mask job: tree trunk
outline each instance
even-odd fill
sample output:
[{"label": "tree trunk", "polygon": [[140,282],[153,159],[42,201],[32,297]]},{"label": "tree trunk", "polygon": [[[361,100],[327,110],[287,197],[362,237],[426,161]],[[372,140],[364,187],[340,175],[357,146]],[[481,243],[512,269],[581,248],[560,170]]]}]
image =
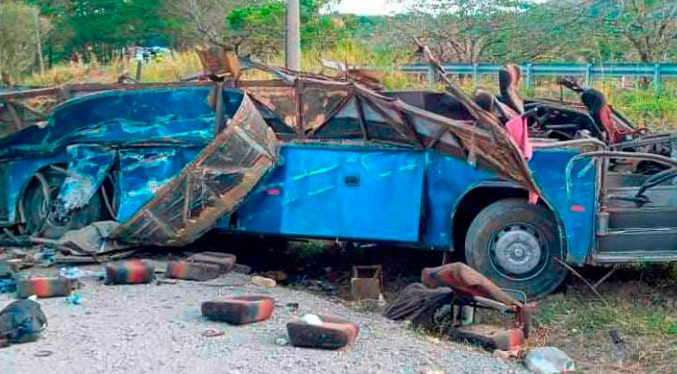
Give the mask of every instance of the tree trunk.
[{"label": "tree trunk", "polygon": [[37,51],[38,60],[41,74],[44,74],[45,70],[44,59],[43,60],[42,47],[42,43],[40,29],[40,23],[39,12],[35,12],[36,27]]}]

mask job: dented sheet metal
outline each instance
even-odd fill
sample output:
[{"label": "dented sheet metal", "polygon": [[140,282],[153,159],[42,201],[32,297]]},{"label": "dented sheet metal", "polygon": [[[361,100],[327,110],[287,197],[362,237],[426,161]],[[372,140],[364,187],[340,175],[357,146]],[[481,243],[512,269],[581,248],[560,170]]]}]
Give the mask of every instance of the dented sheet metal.
[{"label": "dented sheet metal", "polygon": [[268,173],[278,158],[278,144],[274,132],[269,128],[248,97],[244,95],[239,108],[227,125],[203,151],[185,168],[174,178],[159,189],[151,201],[113,233],[112,238],[135,243],[178,246],[192,242],[213,227],[218,219],[233,212],[262,178]]},{"label": "dented sheet metal", "polygon": [[[0,173],[4,162],[15,163],[29,156],[39,160],[67,153],[69,176],[59,194],[57,211],[66,214],[85,205],[101,185],[103,178],[114,170],[118,195],[113,214],[121,226],[113,232],[112,238],[132,243],[160,245],[182,245],[195,240],[237,209],[248,196],[260,194],[254,189],[278,162],[278,139],[286,142],[320,144],[350,143],[357,148],[380,148],[386,155],[389,149],[433,150],[514,181],[531,191],[537,191],[524,158],[493,117],[467,102],[468,98],[453,90],[444,97],[453,107],[470,114],[459,117],[418,105],[395,95],[380,93],[361,83],[290,71],[250,62],[249,66],[274,74],[277,79],[265,81],[249,81],[232,78],[220,83],[178,83],[119,85],[74,85],[0,94]],[[380,181],[392,177],[371,171],[361,180],[353,177],[362,171],[347,160],[344,166],[349,175],[341,176],[341,191],[353,191],[352,183],[372,183],[381,189]],[[420,239],[418,214],[412,216],[398,234],[383,231],[383,239],[413,241]],[[411,182],[423,183],[424,158],[422,153],[415,158],[416,169],[397,170],[396,175],[411,175]],[[356,226],[354,217],[349,225],[346,218],[341,233],[347,237],[375,239]],[[328,189],[312,190],[318,196],[326,194]],[[14,201],[0,202],[4,206],[16,205]],[[421,211],[417,204],[410,211]]]},{"label": "dented sheet metal", "polygon": [[278,115],[286,125],[294,130],[294,139],[357,140],[422,149],[436,149],[445,154],[464,159],[481,168],[489,169],[507,179],[516,181],[530,191],[538,191],[524,157],[494,116],[484,111],[458,90],[449,91],[447,98],[469,115],[467,119],[455,119],[409,104],[397,98],[384,95],[355,82],[340,81],[314,76],[297,75],[294,81],[282,80],[261,82],[247,81],[235,83],[238,87],[249,93],[258,104]]},{"label": "dented sheet metal", "polygon": [[40,88],[8,90],[0,92],[0,141],[18,132],[32,127],[41,128],[47,126],[49,118],[53,110],[63,103],[72,99],[94,93],[106,91],[131,91],[147,89],[168,88],[178,89],[190,87],[209,86],[209,82],[194,82],[188,83],[176,82],[172,83],[104,84],[100,83],[80,84],[68,84],[57,86]]},{"label": "dented sheet metal", "polygon": [[57,199],[57,212],[65,216],[70,212],[85,206],[99,189],[114,162],[116,158],[116,152],[112,149],[95,145],[89,145],[78,144],[67,147],[68,163],[67,175],[60,189]]}]

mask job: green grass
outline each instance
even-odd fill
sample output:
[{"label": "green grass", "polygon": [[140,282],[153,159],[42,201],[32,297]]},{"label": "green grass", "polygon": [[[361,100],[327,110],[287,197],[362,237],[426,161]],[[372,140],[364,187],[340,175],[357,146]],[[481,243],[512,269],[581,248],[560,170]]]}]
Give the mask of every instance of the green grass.
[{"label": "green grass", "polygon": [[[593,368],[601,362],[606,362],[608,372],[652,373],[673,374],[677,364],[677,302],[673,291],[676,278],[670,278],[669,273],[674,270],[674,266],[660,266],[645,270],[637,269],[633,272],[623,274],[623,279],[643,278],[646,270],[646,280],[609,283],[599,289],[608,304],[603,303],[588,289],[582,285],[567,287],[566,293],[553,295],[540,302],[537,311],[533,316],[533,335],[530,342],[533,346],[553,345],[563,350],[582,366]],[[623,350],[627,353],[623,362],[623,370],[616,371],[610,358]],[[618,346],[613,343],[609,333],[613,330],[617,331],[626,343],[622,346]]]}]

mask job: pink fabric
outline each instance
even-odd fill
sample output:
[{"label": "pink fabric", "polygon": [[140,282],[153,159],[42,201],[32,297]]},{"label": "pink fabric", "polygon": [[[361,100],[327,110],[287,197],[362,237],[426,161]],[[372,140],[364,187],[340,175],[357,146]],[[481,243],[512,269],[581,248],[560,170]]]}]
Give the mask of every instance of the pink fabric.
[{"label": "pink fabric", "polygon": [[[516,116],[506,123],[505,127],[511,139],[520,150],[527,161],[530,160],[533,155],[533,147],[529,139],[528,132],[528,126],[526,118],[523,116]],[[537,204],[539,199],[539,195],[533,191],[529,191],[528,200],[530,204]]]},{"label": "pink fabric", "polygon": [[510,136],[513,141],[522,152],[527,161],[533,156],[533,147],[529,139],[528,135],[528,131],[527,120],[522,116],[517,116],[506,123],[505,127]]}]

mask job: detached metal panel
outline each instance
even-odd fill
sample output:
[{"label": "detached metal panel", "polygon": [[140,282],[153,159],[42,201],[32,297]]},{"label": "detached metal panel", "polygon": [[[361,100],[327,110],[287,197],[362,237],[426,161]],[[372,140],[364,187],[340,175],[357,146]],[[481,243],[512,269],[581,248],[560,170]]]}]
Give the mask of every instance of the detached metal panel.
[{"label": "detached metal panel", "polygon": [[282,149],[283,164],[277,168],[266,184],[258,189],[238,211],[238,230],[264,234],[277,234],[295,236],[416,242],[419,238],[425,157],[424,151],[417,151],[351,146],[331,146],[285,145]]}]

